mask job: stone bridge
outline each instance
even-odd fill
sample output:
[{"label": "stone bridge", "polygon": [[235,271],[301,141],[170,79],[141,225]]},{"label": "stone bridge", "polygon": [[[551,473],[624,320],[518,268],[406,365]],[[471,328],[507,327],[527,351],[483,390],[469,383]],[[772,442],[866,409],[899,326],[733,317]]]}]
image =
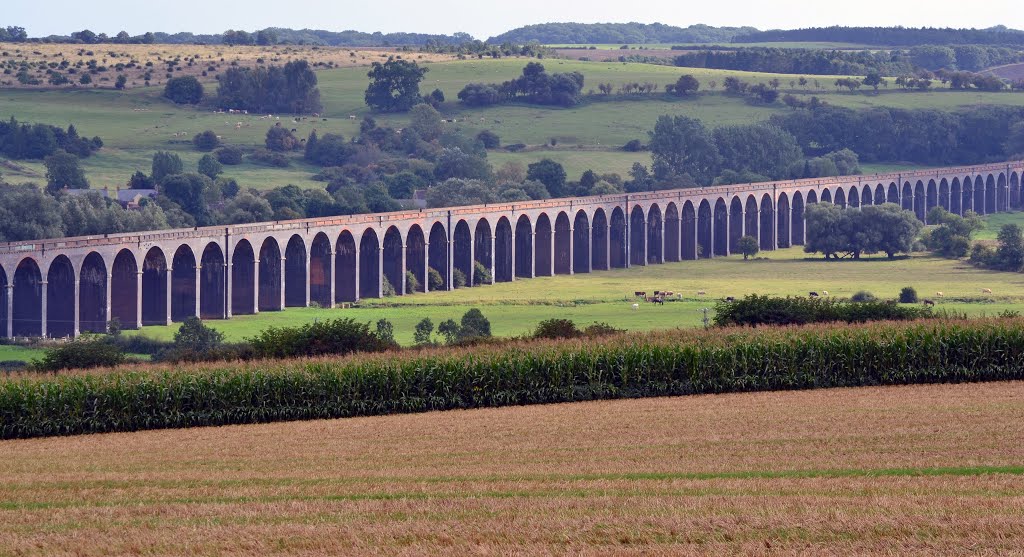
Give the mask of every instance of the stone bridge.
[{"label": "stone bridge", "polygon": [[458,273],[472,286],[477,263],[497,282],[729,255],[743,235],[755,236],[765,251],[805,243],[804,209],[808,203],[829,202],[850,207],[891,202],[913,211],[924,221],[928,210],[938,205],[960,215],[968,209],[983,214],[1020,208],[1024,161],[884,174],[813,179],[359,215],[0,244],[0,335],[63,337],[104,330],[114,317],[126,328],[167,324],[193,316],[212,319],[318,304],[323,307],[382,296],[388,282],[398,296],[406,294],[407,283],[424,292],[429,290],[429,275],[436,271],[443,289],[454,289]]}]

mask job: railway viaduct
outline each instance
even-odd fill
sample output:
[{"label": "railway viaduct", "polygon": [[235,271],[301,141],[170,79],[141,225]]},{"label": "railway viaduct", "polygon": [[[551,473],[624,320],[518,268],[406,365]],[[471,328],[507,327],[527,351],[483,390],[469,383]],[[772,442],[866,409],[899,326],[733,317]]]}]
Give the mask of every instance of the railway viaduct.
[{"label": "railway viaduct", "polygon": [[456,272],[461,272],[472,287],[475,263],[482,265],[496,282],[729,255],[744,234],[756,237],[765,251],[805,243],[804,209],[809,203],[830,202],[850,208],[890,202],[912,211],[923,221],[930,208],[940,206],[958,215],[970,210],[983,214],[1020,208],[1024,160],[1006,163],[894,173],[775,182],[334,217],[0,244],[0,336],[67,336],[104,331],[112,317],[128,328],[175,322],[190,316],[212,319],[318,304],[323,307],[382,296],[388,282],[399,296],[407,294],[407,273],[415,276],[419,291],[429,291],[428,275],[436,269],[444,289],[453,289]]}]

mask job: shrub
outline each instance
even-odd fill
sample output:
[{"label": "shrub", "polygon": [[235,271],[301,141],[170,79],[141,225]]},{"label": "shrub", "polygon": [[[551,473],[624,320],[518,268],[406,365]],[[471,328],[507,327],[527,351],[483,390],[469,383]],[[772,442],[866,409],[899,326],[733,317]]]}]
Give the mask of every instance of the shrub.
[{"label": "shrub", "polygon": [[428,318],[424,318],[415,326],[414,337],[413,335],[414,341],[417,345],[421,346],[433,344],[432,336],[434,328],[433,322]]},{"label": "shrub", "polygon": [[164,96],[176,104],[197,104],[203,99],[203,86],[195,77],[189,76],[169,79],[165,86]]},{"label": "shrub", "polygon": [[611,335],[625,332],[625,330],[616,328],[605,322],[595,322],[584,329],[584,335],[591,338]]},{"label": "shrub", "polygon": [[851,296],[850,300],[853,302],[877,302],[877,297],[870,292],[861,290],[857,292]]},{"label": "shrub", "polygon": [[483,145],[487,149],[496,149],[500,147],[500,137],[494,132],[490,130],[482,130],[476,137]]},{"label": "shrub", "polygon": [[241,165],[243,153],[239,148],[232,146],[226,146],[219,149],[215,152],[217,159],[221,164],[228,165]]},{"label": "shrub", "polygon": [[428,269],[428,280],[427,280],[430,291],[435,291],[442,290],[445,286],[443,277],[438,270],[430,266]]},{"label": "shrub", "polygon": [[393,297],[396,295],[396,291],[394,287],[388,278],[385,275],[382,279],[382,295],[385,297]]},{"label": "shrub", "polygon": [[465,274],[461,269],[455,268],[453,271],[453,284],[455,288],[461,288],[467,285],[467,278]]},{"label": "shrub", "polygon": [[584,335],[577,327],[574,322],[568,319],[552,318],[540,322],[535,330],[533,334],[534,338],[559,339],[568,338],[576,338]]},{"label": "shrub", "polygon": [[642,142],[638,139],[634,139],[627,142],[622,148],[624,151],[631,152],[638,152],[643,150],[644,146]]},{"label": "shrub", "polygon": [[419,290],[421,286],[414,272],[412,271],[407,271],[405,275],[406,287],[406,294],[413,294]]},{"label": "shrub", "polygon": [[833,322],[857,323],[884,320],[908,320],[928,317],[932,314],[926,308],[910,307],[903,307],[883,302],[866,302],[852,303],[833,298],[804,298],[790,297],[782,298],[754,294],[732,302],[721,301],[716,304],[714,322],[716,326],[798,325],[814,323]]},{"label": "shrub", "polygon": [[379,352],[392,348],[393,342],[379,337],[377,333],[371,331],[368,324],[358,323],[350,318],[345,318],[308,323],[297,327],[268,328],[252,339],[248,339],[256,357],[269,358],[282,358],[331,354],[346,354],[354,352]]},{"label": "shrub", "polygon": [[86,338],[65,343],[47,349],[42,359],[34,362],[30,365],[30,369],[37,371],[57,371],[67,369],[82,369],[98,367],[112,367],[125,362],[125,354],[115,343],[103,338]]},{"label": "shrub", "polygon": [[461,341],[478,338],[487,338],[491,337],[491,329],[489,321],[478,308],[474,308],[467,311],[461,318],[458,339]]},{"label": "shrub", "polygon": [[474,262],[474,277],[473,284],[478,285],[491,284],[492,280],[491,274],[488,268],[478,261]]},{"label": "shrub", "polygon": [[264,150],[257,150],[249,155],[252,161],[257,163],[281,168],[288,167],[290,163],[287,157],[280,153]]},{"label": "shrub", "polygon": [[751,236],[743,236],[738,243],[738,248],[744,259],[745,260],[756,255],[760,249],[758,240]]},{"label": "shrub", "polygon": [[905,304],[917,303],[919,301],[918,296],[916,290],[912,287],[909,286],[902,288],[899,294],[899,302]]},{"label": "shrub", "polygon": [[210,130],[206,130],[194,136],[192,141],[194,146],[201,151],[210,151],[219,146],[220,140],[215,132]]}]

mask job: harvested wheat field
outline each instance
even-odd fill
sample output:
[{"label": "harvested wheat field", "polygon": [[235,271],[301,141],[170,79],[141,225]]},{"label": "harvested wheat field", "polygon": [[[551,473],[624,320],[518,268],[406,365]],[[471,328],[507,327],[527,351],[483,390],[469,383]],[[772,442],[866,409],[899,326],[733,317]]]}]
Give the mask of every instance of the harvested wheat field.
[{"label": "harvested wheat field", "polygon": [[548,554],[885,554],[1000,555],[1024,553],[1024,382],[698,396],[445,412],[424,414],[0,442],[0,555],[149,555]]}]

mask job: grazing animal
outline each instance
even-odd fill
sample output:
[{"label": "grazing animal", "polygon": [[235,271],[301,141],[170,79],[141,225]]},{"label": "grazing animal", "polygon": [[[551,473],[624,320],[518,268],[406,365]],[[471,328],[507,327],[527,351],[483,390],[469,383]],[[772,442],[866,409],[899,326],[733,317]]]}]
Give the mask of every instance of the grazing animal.
[{"label": "grazing animal", "polygon": [[734,302],[735,300],[736,299],[732,296],[730,296],[725,299],[728,302]]},{"label": "grazing animal", "polygon": [[635,297],[646,297],[646,292],[640,291],[635,291],[634,294]]},{"label": "grazing animal", "polygon": [[652,296],[654,297],[649,297],[645,298],[647,302],[660,304],[664,306],[664,301],[662,297],[658,296]]},{"label": "grazing animal", "polygon": [[820,295],[816,292],[813,291],[809,292],[809,297],[814,298],[820,297],[818,296]]},{"label": "grazing animal", "polygon": [[822,293],[823,296],[827,297],[829,296],[829,292],[823,290]]},{"label": "grazing animal", "polygon": [[701,296],[706,295],[706,292],[703,290],[699,290],[697,293],[697,295]]},{"label": "grazing animal", "polygon": [[944,297],[944,293],[940,291],[939,291],[935,293],[936,297]]},{"label": "grazing animal", "polygon": [[639,308],[639,304],[637,303],[632,304],[632,310],[638,310]]},{"label": "grazing animal", "polygon": [[935,302],[933,300],[929,299],[924,299],[923,302],[924,306],[935,306]]},{"label": "grazing animal", "polygon": [[992,294],[992,290],[989,288],[983,288],[982,291],[982,293]]}]

